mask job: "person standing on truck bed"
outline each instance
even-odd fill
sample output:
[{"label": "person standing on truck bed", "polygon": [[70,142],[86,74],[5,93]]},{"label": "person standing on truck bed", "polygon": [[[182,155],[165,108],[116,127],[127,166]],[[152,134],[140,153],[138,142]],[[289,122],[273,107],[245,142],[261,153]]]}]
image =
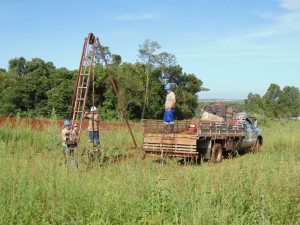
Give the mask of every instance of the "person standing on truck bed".
[{"label": "person standing on truck bed", "polygon": [[168,126],[169,126],[170,129],[168,130],[172,132],[174,127],[174,117],[176,98],[174,93],[172,90],[171,83],[170,85],[169,83],[165,85],[165,90],[167,90],[167,94],[168,93],[166,97],[165,106],[164,116],[163,120],[166,126],[165,125],[165,129],[166,127],[165,132]]}]

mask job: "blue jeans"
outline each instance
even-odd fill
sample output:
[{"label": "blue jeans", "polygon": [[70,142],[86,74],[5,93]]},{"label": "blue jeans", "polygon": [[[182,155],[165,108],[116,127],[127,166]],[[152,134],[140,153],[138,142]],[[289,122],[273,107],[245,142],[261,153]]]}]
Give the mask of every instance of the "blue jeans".
[{"label": "blue jeans", "polygon": [[99,137],[99,131],[96,131],[92,132],[94,131],[89,131],[89,142],[92,143],[94,137],[94,140],[97,146],[98,145],[100,144]]},{"label": "blue jeans", "polygon": [[68,150],[67,146],[63,146],[63,155],[66,156]]},{"label": "blue jeans", "polygon": [[169,112],[166,108],[164,112],[164,116],[163,120],[165,124],[166,123],[174,124],[174,116],[175,108],[172,108]]}]

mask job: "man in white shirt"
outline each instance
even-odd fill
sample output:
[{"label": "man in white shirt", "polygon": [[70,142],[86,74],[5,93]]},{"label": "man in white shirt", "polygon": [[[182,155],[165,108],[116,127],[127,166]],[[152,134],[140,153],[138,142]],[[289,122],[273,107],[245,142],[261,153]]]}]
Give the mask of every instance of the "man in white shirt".
[{"label": "man in white shirt", "polygon": [[88,131],[89,133],[89,142],[92,143],[94,139],[96,145],[98,145],[100,144],[99,137],[99,126],[100,118],[98,113],[97,112],[97,108],[94,106],[91,107],[91,112],[89,113],[86,112],[84,115],[84,117],[89,119]]},{"label": "man in white shirt", "polygon": [[167,94],[168,93],[166,97],[165,106],[164,116],[163,120],[165,124],[170,126],[170,130],[173,131],[174,125],[174,116],[175,108],[176,98],[174,93],[171,88],[171,84],[166,84],[165,86],[165,90],[167,90]]}]

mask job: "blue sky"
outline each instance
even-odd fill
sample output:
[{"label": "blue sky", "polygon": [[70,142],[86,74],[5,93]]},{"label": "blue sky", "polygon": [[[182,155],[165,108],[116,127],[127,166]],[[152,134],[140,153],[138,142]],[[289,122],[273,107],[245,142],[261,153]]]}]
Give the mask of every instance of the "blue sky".
[{"label": "blue sky", "polygon": [[53,62],[56,67],[65,67],[71,70],[78,69],[84,38],[91,32],[98,36],[102,45],[109,47],[112,53],[121,55],[123,62],[136,63],[139,46],[147,39],[158,42],[162,48],[157,52],[167,52],[175,55],[177,62],[186,73],[194,73],[210,91],[199,93],[199,98],[226,99],[245,99],[250,92],[264,95],[271,83],[277,84],[281,87],[290,86],[300,87],[300,0],[187,0],[183,1],[173,0],[90,0],[83,1],[73,0],[54,0],[50,1],[32,0],[0,0],[0,25],[1,29],[0,42],[0,68],[8,69],[8,61],[13,58],[22,56],[27,60],[36,57]]}]

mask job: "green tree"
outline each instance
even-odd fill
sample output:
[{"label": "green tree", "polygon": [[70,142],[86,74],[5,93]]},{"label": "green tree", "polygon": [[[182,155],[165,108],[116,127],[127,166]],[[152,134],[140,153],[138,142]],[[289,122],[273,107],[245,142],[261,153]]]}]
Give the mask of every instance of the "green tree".
[{"label": "green tree", "polygon": [[157,55],[157,61],[162,71],[162,75],[161,80],[165,83],[172,83],[172,76],[174,69],[176,66],[177,61],[175,56],[171,54],[166,52],[163,52]]},{"label": "green tree", "polygon": [[161,68],[157,68],[150,73],[152,73],[149,82],[152,85],[149,85],[149,100],[148,98],[149,104],[147,110],[146,109],[144,118],[149,119],[161,119],[164,111],[164,103],[166,95],[166,93],[164,89],[164,83],[160,81],[161,77]]},{"label": "green tree", "polygon": [[19,107],[19,105],[21,101],[21,99],[19,95],[19,88],[18,90],[20,77],[12,72],[8,72],[4,71],[6,72],[0,72],[0,106],[1,104],[0,111],[0,115],[8,116],[9,115],[16,115],[16,111]]},{"label": "green tree", "polygon": [[[96,45],[95,48],[95,64],[100,64],[104,65],[103,59],[102,56],[99,45]],[[108,64],[110,64],[112,60],[112,55],[110,50],[109,47],[105,46],[102,46],[103,53],[106,60]]]},{"label": "green tree", "polygon": [[289,118],[293,116],[299,116],[300,114],[300,95],[299,88],[292,86],[287,86],[283,88],[283,90],[280,95],[278,101],[278,107],[276,108],[280,109],[278,112],[278,116],[281,117],[287,117]]},{"label": "green tree", "polygon": [[[117,101],[116,95],[113,89],[112,84],[110,78],[109,78],[106,70],[103,66],[102,64],[97,64],[94,71],[95,80],[94,85],[95,85],[94,92],[94,98],[95,104],[96,106],[100,106],[100,114],[102,119],[110,120],[114,119],[118,117],[117,106],[118,102]],[[88,107],[92,106],[93,94],[92,86],[91,84],[88,97],[87,106]],[[112,64],[111,69],[113,76],[115,76],[114,67]]]},{"label": "green tree", "polygon": [[245,110],[250,113],[255,113],[264,114],[264,110],[263,101],[260,95],[258,94],[249,93],[247,99],[246,98],[244,102],[245,104]]},{"label": "green tree", "polygon": [[[131,64],[127,63],[124,63],[118,67],[114,70],[115,72],[116,83],[118,90],[119,95],[122,102],[128,118],[133,119],[139,118],[141,114],[142,110],[142,98],[144,91],[144,87],[141,73],[137,72],[143,70],[137,70],[136,65]],[[119,109],[119,117],[121,117],[120,111]]]},{"label": "green tree", "polygon": [[9,60],[9,71],[18,76],[21,77],[25,76],[27,73],[27,65],[26,65],[27,63],[24,57],[19,57],[21,58],[16,58]]},{"label": "green tree", "polygon": [[1,101],[0,114],[6,116],[14,116],[19,112],[21,112],[21,105],[22,99],[17,85],[11,85],[1,92]]},{"label": "green tree", "polygon": [[155,53],[157,50],[161,48],[158,42],[148,40],[147,38],[142,45],[139,45],[139,56],[138,54],[139,61],[145,65],[145,86],[144,103],[142,111],[141,118],[142,120],[144,117],[145,111],[149,104],[149,88],[152,69],[156,66],[158,61],[158,57]]},{"label": "green tree", "polygon": [[120,55],[114,54],[112,56],[112,64],[116,65],[120,65],[122,63],[122,59]]},{"label": "green tree", "polygon": [[264,104],[265,114],[270,117],[278,117],[278,114],[280,110],[278,108],[278,104],[277,102],[282,92],[280,88],[277,84],[272,83],[269,87],[266,93],[262,98],[264,102]]},{"label": "green tree", "polygon": [[47,112],[50,112],[54,108],[56,113],[59,118],[67,118],[69,113],[71,109],[73,92],[74,92],[75,84],[77,73],[77,71],[70,71],[65,68],[59,68],[54,71],[50,74],[50,78],[51,89],[50,89],[46,92],[47,98]]},{"label": "green tree", "polygon": [[188,74],[184,73],[181,77],[180,75],[177,85],[177,88],[175,89],[177,102],[176,105],[176,116],[178,119],[182,119],[191,118],[195,115],[195,113],[198,108],[198,100],[197,93],[201,91],[201,87],[203,83],[202,81],[195,76],[195,74]]},{"label": "green tree", "polygon": [[21,115],[34,116],[40,115],[43,116],[48,115],[47,108],[47,97],[46,92],[51,88],[51,84],[49,81],[49,76],[55,69],[54,65],[50,62],[46,63],[42,60],[38,58],[34,58],[30,61],[27,61],[22,57],[16,58],[9,61],[9,70],[6,74],[6,77],[5,81],[8,87],[1,91],[1,96],[0,98],[4,107],[1,113],[6,114],[11,114],[15,115],[17,112],[21,112]]},{"label": "green tree", "polygon": [[262,98],[260,95],[250,93],[245,101],[245,110],[249,112],[254,113],[265,115],[269,117],[282,118],[289,118],[292,116],[299,116],[300,112],[300,97],[299,88],[292,86],[285,86],[282,91],[277,84],[272,83],[269,87],[266,93]]},{"label": "green tree", "polygon": [[45,63],[42,59],[38,58],[34,58],[26,63],[26,69],[27,73],[22,79],[20,84],[20,89],[22,100],[22,106],[21,111],[27,111],[28,116],[46,116],[50,115],[51,111],[48,111],[47,106],[47,91],[51,89],[50,75],[55,69],[55,68],[52,62]]}]

